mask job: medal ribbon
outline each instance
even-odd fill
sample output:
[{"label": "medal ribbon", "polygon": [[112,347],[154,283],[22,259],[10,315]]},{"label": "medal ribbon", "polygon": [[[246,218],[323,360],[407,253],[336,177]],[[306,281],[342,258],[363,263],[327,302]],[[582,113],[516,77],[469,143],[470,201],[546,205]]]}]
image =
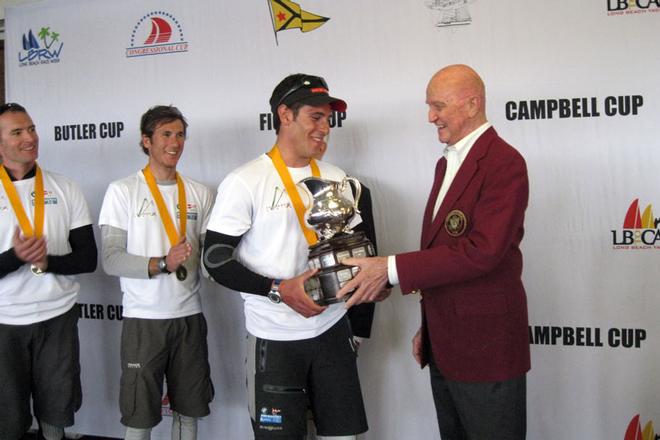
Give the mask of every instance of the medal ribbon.
[{"label": "medal ribbon", "polygon": [[35,166],[34,203],[34,229],[27,216],[16,189],[7,172],[4,166],[0,165],[0,179],[4,188],[24,236],[29,237],[34,236],[37,238],[41,238],[43,234],[44,218],[44,207],[45,209],[44,195],[43,176],[39,167],[35,162]]},{"label": "medal ribbon", "polygon": [[[316,233],[306,225],[304,217],[305,211],[304,205],[289,172],[287,167],[282,158],[277,144],[267,154],[271,159],[282,181],[296,213],[300,226],[307,241],[310,246],[315,244],[319,241]],[[311,158],[310,165],[313,177],[320,177],[320,170],[315,160]]]},{"label": "medal ribbon", "polygon": [[176,230],[172,219],[168,211],[155,179],[148,164],[143,170],[144,176],[150,191],[158,209],[161,220],[172,246],[177,244],[181,236],[185,235],[186,231],[187,215],[187,204],[184,185],[182,180],[178,173],[175,174],[176,178],[178,194],[179,218],[179,234]]}]

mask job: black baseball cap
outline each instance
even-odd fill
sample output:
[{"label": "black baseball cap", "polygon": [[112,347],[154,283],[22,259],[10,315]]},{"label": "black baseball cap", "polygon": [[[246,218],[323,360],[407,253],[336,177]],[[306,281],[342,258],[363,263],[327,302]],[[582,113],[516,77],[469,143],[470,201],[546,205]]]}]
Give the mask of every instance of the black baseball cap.
[{"label": "black baseball cap", "polygon": [[277,108],[282,104],[288,106],[299,102],[308,105],[316,106],[329,104],[333,110],[342,112],[346,111],[347,106],[346,102],[338,98],[330,96],[326,81],[321,77],[299,73],[287,77],[280,82],[275,88],[269,102],[271,107],[273,114],[277,115]]}]

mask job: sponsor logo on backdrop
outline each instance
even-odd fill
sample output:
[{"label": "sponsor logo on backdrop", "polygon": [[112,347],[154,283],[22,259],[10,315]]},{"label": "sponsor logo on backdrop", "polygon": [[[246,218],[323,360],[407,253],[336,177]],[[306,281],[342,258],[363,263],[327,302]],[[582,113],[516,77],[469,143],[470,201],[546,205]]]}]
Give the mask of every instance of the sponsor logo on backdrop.
[{"label": "sponsor logo on backdrop", "polygon": [[80,303],[76,304],[79,309],[79,319],[104,320],[123,320],[123,306],[118,304],[102,304]]},{"label": "sponsor logo on backdrop", "polygon": [[647,330],[640,328],[623,328],[613,327],[608,329],[606,328],[582,326],[529,325],[529,332],[530,344],[535,345],[569,346],[580,347],[602,347],[636,349],[640,349],[642,345],[647,339]]},{"label": "sponsor logo on backdrop", "polygon": [[302,32],[309,32],[315,30],[327,22],[330,18],[314,14],[302,9],[299,4],[289,0],[268,0],[273,28],[275,35],[276,44],[278,44],[277,33],[285,30],[298,29]]},{"label": "sponsor logo on backdrop", "polygon": [[41,27],[38,32],[36,39],[32,29],[22,35],[22,50],[18,54],[19,66],[22,67],[55,63],[60,63],[60,57],[64,43],[60,41],[60,34],[49,27]]},{"label": "sponsor logo on backdrop", "polygon": [[[273,116],[271,112],[267,113],[260,113],[258,117],[259,119],[259,127],[260,131],[267,131],[274,130],[273,121]],[[341,128],[347,116],[346,112],[341,112],[333,111],[329,119],[329,124],[331,128]]]},{"label": "sponsor logo on backdrop", "polygon": [[56,125],[53,130],[55,142],[64,141],[84,140],[93,139],[120,138],[125,127],[125,123],[121,121],[116,121],[112,122],[90,123]]},{"label": "sponsor logo on backdrop", "polygon": [[627,428],[625,433],[624,440],[657,440],[660,436],[655,435],[652,421],[647,422],[643,429],[640,422],[640,415],[636,414],[631,420]]},{"label": "sponsor logo on backdrop", "polygon": [[153,11],[140,18],[134,27],[130,39],[130,45],[126,50],[126,57],[130,58],[157,55],[176,53],[187,52],[189,48],[189,44],[185,41],[183,32],[180,22],[171,14],[164,11]]},{"label": "sponsor logo on backdrop", "polygon": [[476,0],[433,0],[427,1],[426,6],[435,13],[435,26],[440,27],[463,25],[469,25],[472,21],[472,19],[468,7],[468,3],[472,3]]},{"label": "sponsor logo on backdrop", "polygon": [[617,16],[650,13],[660,13],[660,0],[607,0],[607,11],[608,16]]},{"label": "sponsor logo on backdrop", "polygon": [[510,100],[505,105],[505,115],[507,120],[538,120],[547,119],[586,118],[606,116],[610,117],[619,116],[637,116],[644,103],[644,97],[640,95],[612,95],[604,98],[592,97],[559,98],[555,99],[538,99],[514,101]]},{"label": "sponsor logo on backdrop", "polygon": [[639,199],[635,199],[629,206],[624,219],[622,229],[611,231],[613,249],[620,250],[660,250],[660,218],[655,218],[651,204],[647,205],[642,212],[640,208]]}]

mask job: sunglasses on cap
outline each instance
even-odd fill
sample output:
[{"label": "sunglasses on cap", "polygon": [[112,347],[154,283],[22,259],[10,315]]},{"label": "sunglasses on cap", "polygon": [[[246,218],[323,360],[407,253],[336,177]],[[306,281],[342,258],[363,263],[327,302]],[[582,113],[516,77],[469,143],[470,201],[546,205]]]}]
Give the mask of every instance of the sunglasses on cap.
[{"label": "sunglasses on cap", "polygon": [[285,100],[288,97],[294,93],[304,88],[315,88],[320,87],[324,88],[326,93],[328,92],[328,86],[326,82],[322,77],[304,75],[285,93],[282,96],[279,100],[275,108],[279,107]]}]

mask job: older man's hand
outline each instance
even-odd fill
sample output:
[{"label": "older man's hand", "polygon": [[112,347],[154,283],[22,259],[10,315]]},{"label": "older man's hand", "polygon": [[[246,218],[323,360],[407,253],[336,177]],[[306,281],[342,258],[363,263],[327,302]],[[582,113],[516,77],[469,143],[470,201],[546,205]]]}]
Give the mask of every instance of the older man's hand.
[{"label": "older man's hand", "polygon": [[357,275],[344,286],[336,295],[339,300],[355,289],[355,291],[351,296],[346,303],[347,308],[361,303],[381,301],[387,298],[391,292],[391,289],[387,287],[388,281],[388,270],[387,257],[374,257],[370,258],[346,258],[341,263],[350,266],[356,266],[360,269]]}]

